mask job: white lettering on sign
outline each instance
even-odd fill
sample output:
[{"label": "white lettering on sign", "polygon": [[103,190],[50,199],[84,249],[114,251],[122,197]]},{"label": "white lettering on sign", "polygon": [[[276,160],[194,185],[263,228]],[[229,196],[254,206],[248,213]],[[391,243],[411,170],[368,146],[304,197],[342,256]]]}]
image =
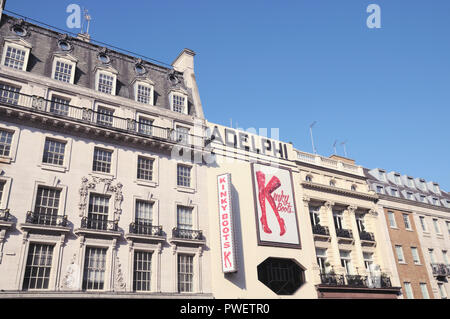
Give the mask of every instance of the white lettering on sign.
[{"label": "white lettering on sign", "polygon": [[218,193],[219,215],[219,219],[221,251],[222,269],[224,273],[235,272],[237,271],[234,240],[232,214],[231,181],[231,174],[224,174],[222,175],[218,175]]}]

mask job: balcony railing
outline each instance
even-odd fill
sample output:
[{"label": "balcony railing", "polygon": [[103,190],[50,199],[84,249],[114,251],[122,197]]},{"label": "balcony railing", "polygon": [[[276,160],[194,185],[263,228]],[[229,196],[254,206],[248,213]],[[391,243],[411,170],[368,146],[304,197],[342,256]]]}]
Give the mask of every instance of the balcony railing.
[{"label": "balcony railing", "polygon": [[320,274],[321,282],[322,284],[332,286],[345,286],[345,279],[344,275],[332,274],[326,273],[322,273]]},{"label": "balcony railing", "polygon": [[141,235],[158,236],[162,236],[162,226],[155,226],[155,225],[140,223],[134,222],[130,224],[129,228],[129,232],[133,234]]},{"label": "balcony railing", "polygon": [[391,288],[392,284],[390,278],[385,275],[377,276],[347,275],[343,275],[331,273],[320,273],[321,284],[329,286],[342,286],[368,288]]},{"label": "balcony railing", "polygon": [[450,265],[448,265],[440,263],[433,263],[431,264],[433,275],[439,277],[443,277],[450,276]]},{"label": "balcony railing", "polygon": [[203,235],[201,230],[194,230],[177,228],[173,228],[172,233],[173,238],[182,239],[199,240],[203,240]]},{"label": "balcony railing", "polygon": [[66,227],[67,225],[67,216],[65,215],[59,215],[45,214],[29,211],[28,210],[26,217],[26,223],[33,224],[41,225]]},{"label": "balcony railing", "polygon": [[194,145],[200,147],[204,147],[204,137],[186,133],[184,138],[180,140],[179,135],[174,133],[173,129],[165,127],[161,127],[138,121],[131,118],[124,118],[114,115],[100,113],[92,109],[74,106],[56,101],[48,100],[38,96],[33,96],[17,92],[4,89],[0,89],[0,97],[6,94],[12,95],[12,98],[1,98],[0,102],[7,105],[22,109],[26,108],[33,112],[40,113],[44,113],[58,118],[72,120],[93,125],[123,132],[173,143],[179,142],[185,146],[190,145]]},{"label": "balcony railing", "polygon": [[7,221],[5,222],[9,221],[10,217],[10,210],[8,209],[0,209],[0,221]]},{"label": "balcony railing", "polygon": [[317,224],[312,226],[313,234],[326,236],[330,236],[329,229],[328,227],[320,225],[321,224]]},{"label": "balcony railing", "polygon": [[361,240],[375,242],[375,237],[373,233],[364,231],[361,231],[359,234],[359,236]]},{"label": "balcony railing", "polygon": [[368,283],[367,276],[355,275],[346,275],[346,281],[348,286],[359,287],[369,287]]},{"label": "balcony railing", "polygon": [[81,228],[84,229],[98,230],[113,231],[118,231],[118,221],[105,220],[92,218],[89,218],[85,216],[86,217],[82,217],[81,222]]},{"label": "balcony railing", "polygon": [[336,233],[337,237],[346,238],[352,239],[353,237],[352,231],[348,229],[338,228],[336,228]]}]

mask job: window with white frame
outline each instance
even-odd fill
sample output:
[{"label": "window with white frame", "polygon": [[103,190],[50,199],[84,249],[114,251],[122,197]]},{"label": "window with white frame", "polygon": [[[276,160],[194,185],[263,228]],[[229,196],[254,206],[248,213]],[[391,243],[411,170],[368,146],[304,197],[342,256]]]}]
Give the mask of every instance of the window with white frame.
[{"label": "window with white frame", "polygon": [[438,287],[441,299],[447,299],[447,294],[446,289],[443,283],[438,283]]},{"label": "window with white frame", "polygon": [[309,206],[310,219],[311,221],[312,226],[319,225],[320,223],[320,207],[316,206]]},{"label": "window with white frame", "polygon": [[50,106],[50,112],[61,115],[67,116],[69,112],[69,106],[70,100],[65,98],[54,95],[52,95]]},{"label": "window with white frame", "polygon": [[430,299],[428,291],[427,284],[425,283],[420,283],[420,287],[422,295],[422,298],[425,299]]},{"label": "window with white frame", "polygon": [[420,195],[420,198],[421,202],[426,203],[427,203],[427,200],[425,195]]},{"label": "window with white frame", "polygon": [[178,263],[177,261],[178,267],[178,292],[193,292],[193,276],[194,278],[193,256],[185,254],[178,254]]},{"label": "window with white frame", "polygon": [[12,85],[1,83],[0,84],[0,102],[12,104],[17,105],[19,100],[19,96],[20,88]]},{"label": "window with white frame", "polygon": [[317,263],[318,263],[321,274],[324,274],[329,272],[329,268],[327,260],[327,249],[320,248],[316,248]]},{"label": "window with white frame", "polygon": [[450,265],[447,254],[447,250],[442,250],[442,254],[444,262],[446,265]]},{"label": "window with white frame", "polygon": [[427,229],[427,224],[424,216],[419,216],[419,218],[422,230],[425,232],[429,231]]},{"label": "window with white frame", "polygon": [[137,83],[136,86],[136,101],[146,104],[153,104],[153,101],[152,96],[153,96],[152,89],[153,91],[152,86],[145,84],[141,83]]},{"label": "window with white frame", "polygon": [[353,270],[352,267],[350,251],[342,250],[339,251],[340,255],[341,266],[344,268],[346,276],[347,275],[352,275]]},{"label": "window with white frame", "polygon": [[440,226],[439,223],[438,219],[434,218],[433,219],[433,223],[435,231],[437,234],[441,234]]},{"label": "window with white frame", "polygon": [[113,118],[114,110],[109,108],[101,107],[99,106],[97,109],[97,123],[103,125],[103,126],[112,127],[113,125]]},{"label": "window with white frame", "polygon": [[372,269],[373,261],[373,253],[369,252],[363,252],[363,256],[365,268],[367,272],[371,273]]},{"label": "window with white frame", "polygon": [[141,180],[152,181],[153,179],[153,171],[154,159],[146,158],[147,157],[138,156],[137,178],[137,179]]},{"label": "window with white frame", "polygon": [[400,245],[395,245],[396,255],[397,253],[397,259],[399,263],[406,263],[403,252],[402,246]]},{"label": "window with white frame", "polygon": [[24,278],[22,288],[24,290],[45,289],[49,288],[50,277],[52,264],[53,254],[53,245],[37,243],[30,243],[28,250],[27,262],[26,263]]},{"label": "window with white frame", "polygon": [[388,211],[387,213],[389,224],[391,228],[397,228],[396,220],[395,219],[395,215],[392,211]]},{"label": "window with white frame", "polygon": [[6,130],[0,129],[0,156],[5,157],[9,157],[11,154],[11,148],[12,144],[13,132]]},{"label": "window with white frame", "polygon": [[406,198],[410,200],[414,200],[414,197],[412,192],[406,192]]},{"label": "window with white frame", "polygon": [[98,70],[97,77],[97,83],[96,87],[97,91],[102,92],[108,94],[115,95],[116,81],[116,75],[113,74],[109,72],[99,71]]},{"label": "window with white frame", "polygon": [[384,193],[384,189],[383,186],[376,186],[376,192],[380,194],[383,194]]},{"label": "window with white frame", "polygon": [[73,84],[75,69],[75,64],[74,62],[63,59],[59,59],[55,58],[54,63],[53,75],[53,79],[64,82]]},{"label": "window with white frame", "polygon": [[409,177],[407,177],[407,185],[410,187],[414,187],[414,182],[413,178]]},{"label": "window with white frame", "polygon": [[152,136],[152,132],[153,120],[143,117],[139,117],[138,128],[139,133],[144,134],[150,136]]},{"label": "window with white frame", "polygon": [[153,202],[146,201],[142,200],[136,200],[135,207],[135,221],[136,229],[138,234],[148,235],[152,235],[151,228],[153,220],[152,218],[153,214]]},{"label": "window with white frame", "polygon": [[3,200],[3,197],[6,181],[2,180],[0,180],[0,208]]},{"label": "window with white frame", "polygon": [[414,263],[417,265],[420,265],[421,264],[419,254],[417,247],[411,247],[411,251]]},{"label": "window with white frame", "polygon": [[394,179],[396,184],[398,185],[402,185],[401,178],[399,174],[394,174]]},{"label": "window with white frame", "polygon": [[391,195],[397,197],[398,197],[398,190],[394,188],[391,188]]},{"label": "window with white frame", "polygon": [[152,256],[152,252],[142,251],[135,251],[134,254],[133,289],[135,291],[151,291],[151,274]]},{"label": "window with white frame", "polygon": [[193,208],[179,205],[177,207],[177,228],[183,230],[192,230],[193,228]]},{"label": "window with white frame", "polygon": [[176,138],[176,142],[180,144],[187,145],[189,142],[189,128],[181,126],[176,126],[175,133]]},{"label": "window with white frame", "polygon": [[93,171],[95,172],[110,173],[111,171],[112,156],[113,152],[111,151],[95,147],[94,150],[93,167]]},{"label": "window with white frame", "polygon": [[61,190],[45,186],[39,186],[37,190],[34,212],[35,214],[35,219],[34,219],[37,224],[50,225],[54,226],[57,225],[58,214],[60,201]]},{"label": "window with white frame", "polygon": [[412,230],[410,221],[409,216],[409,214],[402,214],[405,227],[405,229],[410,230]]},{"label": "window with white frame", "polygon": [[45,139],[45,140],[43,156],[43,163],[55,165],[62,166],[64,162],[64,158],[66,142],[64,142],[48,138]]},{"label": "window with white frame", "polygon": [[102,195],[98,194],[90,194],[89,201],[87,224],[87,228],[92,229],[107,230],[107,225],[109,213],[109,196]]},{"label": "window with white frame", "polygon": [[191,173],[192,167],[186,165],[178,164],[177,167],[177,184],[178,186],[187,187],[191,187]]},{"label": "window with white frame", "polygon": [[342,211],[333,211],[333,216],[334,224],[336,229],[343,229],[343,218]]},{"label": "window with white frame", "polygon": [[175,94],[173,94],[172,99],[172,110],[176,112],[185,114],[186,113],[185,109],[186,105],[186,97],[181,95]]},{"label": "window with white frame", "polygon": [[412,287],[410,282],[404,282],[405,292],[407,299],[414,299]]},{"label": "window with white frame", "polygon": [[16,44],[6,42],[5,45],[3,59],[3,65],[16,69],[26,71],[29,53],[30,49],[24,46]]},{"label": "window with white frame", "polygon": [[434,249],[428,249],[428,253],[430,258],[431,263],[434,263],[432,264],[436,263],[436,261],[434,253]]},{"label": "window with white frame", "polygon": [[82,286],[83,290],[103,290],[105,282],[106,260],[107,248],[90,247],[86,247],[84,267],[83,282]]}]

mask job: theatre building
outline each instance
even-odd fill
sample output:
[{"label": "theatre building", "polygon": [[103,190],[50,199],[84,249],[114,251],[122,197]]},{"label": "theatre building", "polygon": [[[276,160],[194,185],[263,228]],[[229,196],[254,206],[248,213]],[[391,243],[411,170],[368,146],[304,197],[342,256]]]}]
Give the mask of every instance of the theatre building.
[{"label": "theatre building", "polygon": [[299,209],[303,211],[302,215],[310,217],[302,222],[308,224],[313,239],[314,255],[311,272],[311,283],[315,286],[319,298],[398,298],[400,288],[398,279],[396,275],[394,259],[386,252],[390,249],[385,219],[377,207],[378,195],[369,189],[362,166],[357,166],[353,160],[335,155],[328,157],[303,152],[295,150],[295,160],[299,173],[299,182],[301,191],[297,197]]},{"label": "theatre building", "polygon": [[450,286],[448,282],[450,275],[450,195],[439,188],[439,184],[396,172],[387,172],[383,169],[376,168],[365,171],[370,186],[379,196],[380,215],[384,215],[389,233],[391,247],[390,252],[396,262],[397,271],[401,282],[403,299],[447,299],[450,292]]},{"label": "theatre building", "polygon": [[317,298],[317,293],[313,284],[312,266],[314,259],[314,249],[309,222],[309,215],[300,206],[294,188],[300,186],[299,171],[292,159],[295,154],[291,145],[259,135],[219,125],[208,123],[207,145],[215,156],[208,160],[208,203],[210,234],[212,291],[215,298]]},{"label": "theatre building", "polygon": [[212,298],[209,257],[206,165],[177,156],[182,148],[193,156],[203,156],[205,122],[194,75],[194,51],[184,49],[170,66],[165,66],[98,45],[85,34],[73,37],[3,14],[0,21],[0,291],[0,297],[88,297],[92,296]]}]

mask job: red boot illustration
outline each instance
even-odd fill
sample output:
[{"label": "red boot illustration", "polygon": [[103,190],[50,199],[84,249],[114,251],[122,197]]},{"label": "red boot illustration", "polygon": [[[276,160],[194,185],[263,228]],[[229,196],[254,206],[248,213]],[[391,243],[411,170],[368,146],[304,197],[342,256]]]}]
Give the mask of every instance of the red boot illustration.
[{"label": "red boot illustration", "polygon": [[280,217],[279,213],[274,200],[271,194],[278,188],[282,185],[279,179],[275,176],[273,176],[265,188],[265,194],[267,199],[273,210],[279,224],[280,228],[280,236],[284,235],[286,232],[285,224],[284,219]]},{"label": "red boot illustration", "polygon": [[270,234],[273,232],[270,229],[267,224],[266,210],[265,201],[266,196],[265,187],[265,175],[261,171],[257,171],[256,174],[259,192],[258,196],[262,213],[260,220],[263,227],[264,232]]}]

